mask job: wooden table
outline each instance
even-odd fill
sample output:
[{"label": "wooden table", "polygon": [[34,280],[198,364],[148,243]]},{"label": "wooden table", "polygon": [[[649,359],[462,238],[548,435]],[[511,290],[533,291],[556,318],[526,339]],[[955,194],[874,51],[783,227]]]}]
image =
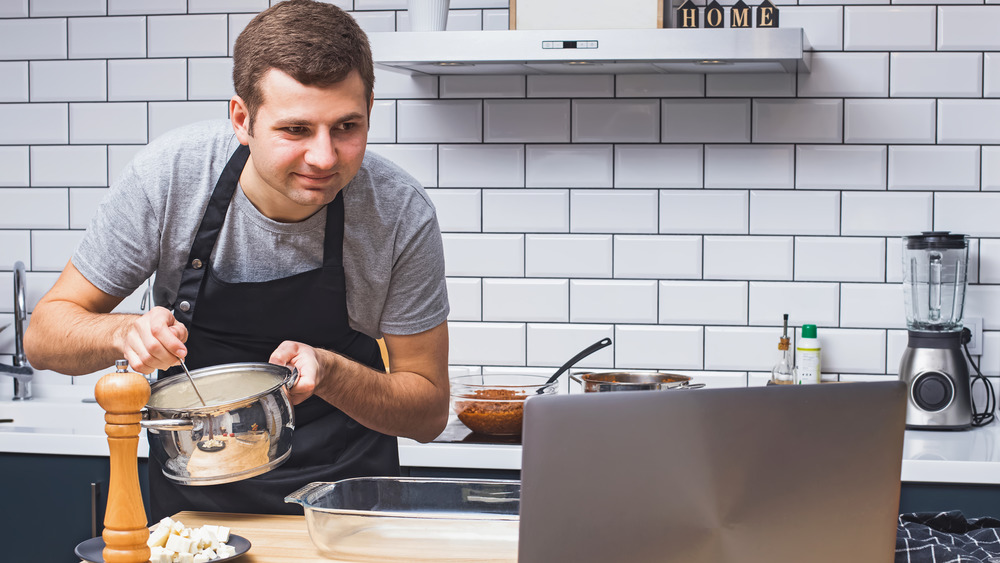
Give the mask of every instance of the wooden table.
[{"label": "wooden table", "polygon": [[[182,522],[186,527],[195,528],[205,525],[221,525],[229,527],[232,534],[238,535],[250,541],[251,546],[248,552],[234,561],[234,563],[356,563],[358,562],[327,558],[316,548],[309,535],[305,517],[300,515],[269,515],[181,511],[171,517],[175,520]],[[475,561],[512,562],[517,560],[503,556],[493,558],[484,553],[484,558]],[[422,557],[434,556],[430,553],[422,553]],[[442,559],[448,558],[446,554],[441,554]]]},{"label": "wooden table", "polygon": [[229,527],[232,533],[243,537],[250,541],[251,549],[236,561],[240,563],[328,563],[332,560],[322,555],[310,539],[304,515],[271,515],[218,513],[183,511],[171,517],[181,522],[187,527],[196,528],[206,524],[213,525],[223,525]]}]

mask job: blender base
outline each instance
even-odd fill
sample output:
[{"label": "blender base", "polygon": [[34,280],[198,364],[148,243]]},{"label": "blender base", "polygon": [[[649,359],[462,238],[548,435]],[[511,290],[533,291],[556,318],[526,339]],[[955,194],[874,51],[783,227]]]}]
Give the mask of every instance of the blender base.
[{"label": "blender base", "polygon": [[903,353],[899,370],[899,379],[908,385],[906,423],[907,429],[930,430],[964,430],[972,427],[971,382],[967,364],[961,350],[961,330],[951,332],[927,332],[910,330],[908,346]]}]

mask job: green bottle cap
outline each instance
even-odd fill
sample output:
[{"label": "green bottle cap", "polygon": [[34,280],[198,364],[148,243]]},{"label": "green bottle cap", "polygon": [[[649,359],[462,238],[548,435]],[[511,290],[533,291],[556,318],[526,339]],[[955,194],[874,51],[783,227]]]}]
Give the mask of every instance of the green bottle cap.
[{"label": "green bottle cap", "polygon": [[816,325],[812,324],[802,325],[801,336],[804,338],[817,338],[817,329]]}]

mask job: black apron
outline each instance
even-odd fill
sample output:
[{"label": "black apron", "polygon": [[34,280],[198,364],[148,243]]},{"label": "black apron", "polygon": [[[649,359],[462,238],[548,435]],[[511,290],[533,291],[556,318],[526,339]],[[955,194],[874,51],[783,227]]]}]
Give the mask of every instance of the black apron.
[{"label": "black apron", "polygon": [[[234,153],[218,181],[194,241],[174,306],[174,316],[188,327],[188,369],[238,362],[267,362],[281,341],[291,340],[334,351],[376,369],[385,370],[377,341],[349,327],[343,264],[344,203],[341,191],[327,207],[323,267],[267,282],[228,283],[216,278],[209,260],[250,150],[242,144]],[[160,463],[151,456],[148,464],[152,522],[182,510],[280,514],[302,514],[302,506],[283,502],[286,495],[313,481],[330,481],[359,476],[399,476],[397,438],[368,429],[315,395],[294,407],[295,423],[290,457],[280,466],[260,476],[222,485],[192,486],[174,484],[163,475]],[[165,374],[176,377],[177,366]]]}]

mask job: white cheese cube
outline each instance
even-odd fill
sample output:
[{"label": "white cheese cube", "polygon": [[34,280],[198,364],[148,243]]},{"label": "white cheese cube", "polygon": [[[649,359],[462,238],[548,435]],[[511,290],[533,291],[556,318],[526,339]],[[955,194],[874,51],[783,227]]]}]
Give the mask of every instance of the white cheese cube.
[{"label": "white cheese cube", "polygon": [[230,528],[225,526],[219,525],[215,534],[217,540],[222,543],[228,542],[230,533]]},{"label": "white cheese cube", "polygon": [[193,563],[194,559],[194,555],[190,553],[180,553],[175,561],[178,563]]},{"label": "white cheese cube", "polygon": [[172,529],[172,533],[176,534],[180,534],[185,528],[184,524],[182,522],[178,521],[174,521],[174,522],[171,527]]},{"label": "white cheese cube", "polygon": [[170,527],[160,525],[150,535],[147,541],[147,545],[150,547],[164,547],[171,531]]},{"label": "white cheese cube", "polygon": [[195,555],[194,555],[192,563],[208,563],[210,560],[204,555],[200,553]]},{"label": "white cheese cube", "polygon": [[158,563],[160,556],[164,550],[161,546],[150,546],[150,561],[155,562],[153,563]]},{"label": "white cheese cube", "polygon": [[213,549],[209,548],[201,551],[198,555],[202,555],[206,556],[209,561],[216,559],[219,557],[217,553]]},{"label": "white cheese cube", "polygon": [[171,535],[167,540],[165,547],[169,550],[180,553],[190,552],[191,539],[183,537],[179,535]]},{"label": "white cheese cube", "polygon": [[212,543],[215,539],[215,535],[212,531],[209,526],[203,526],[191,533],[191,538],[198,538],[198,549],[204,549],[207,547],[212,547]]},{"label": "white cheese cube", "polygon": [[173,526],[174,522],[171,517],[163,517],[158,524],[158,527],[161,526],[168,528],[170,528]]},{"label": "white cheese cube", "polygon": [[220,558],[232,557],[236,555],[236,551],[235,547],[225,544],[220,544],[219,548],[216,551]]}]

